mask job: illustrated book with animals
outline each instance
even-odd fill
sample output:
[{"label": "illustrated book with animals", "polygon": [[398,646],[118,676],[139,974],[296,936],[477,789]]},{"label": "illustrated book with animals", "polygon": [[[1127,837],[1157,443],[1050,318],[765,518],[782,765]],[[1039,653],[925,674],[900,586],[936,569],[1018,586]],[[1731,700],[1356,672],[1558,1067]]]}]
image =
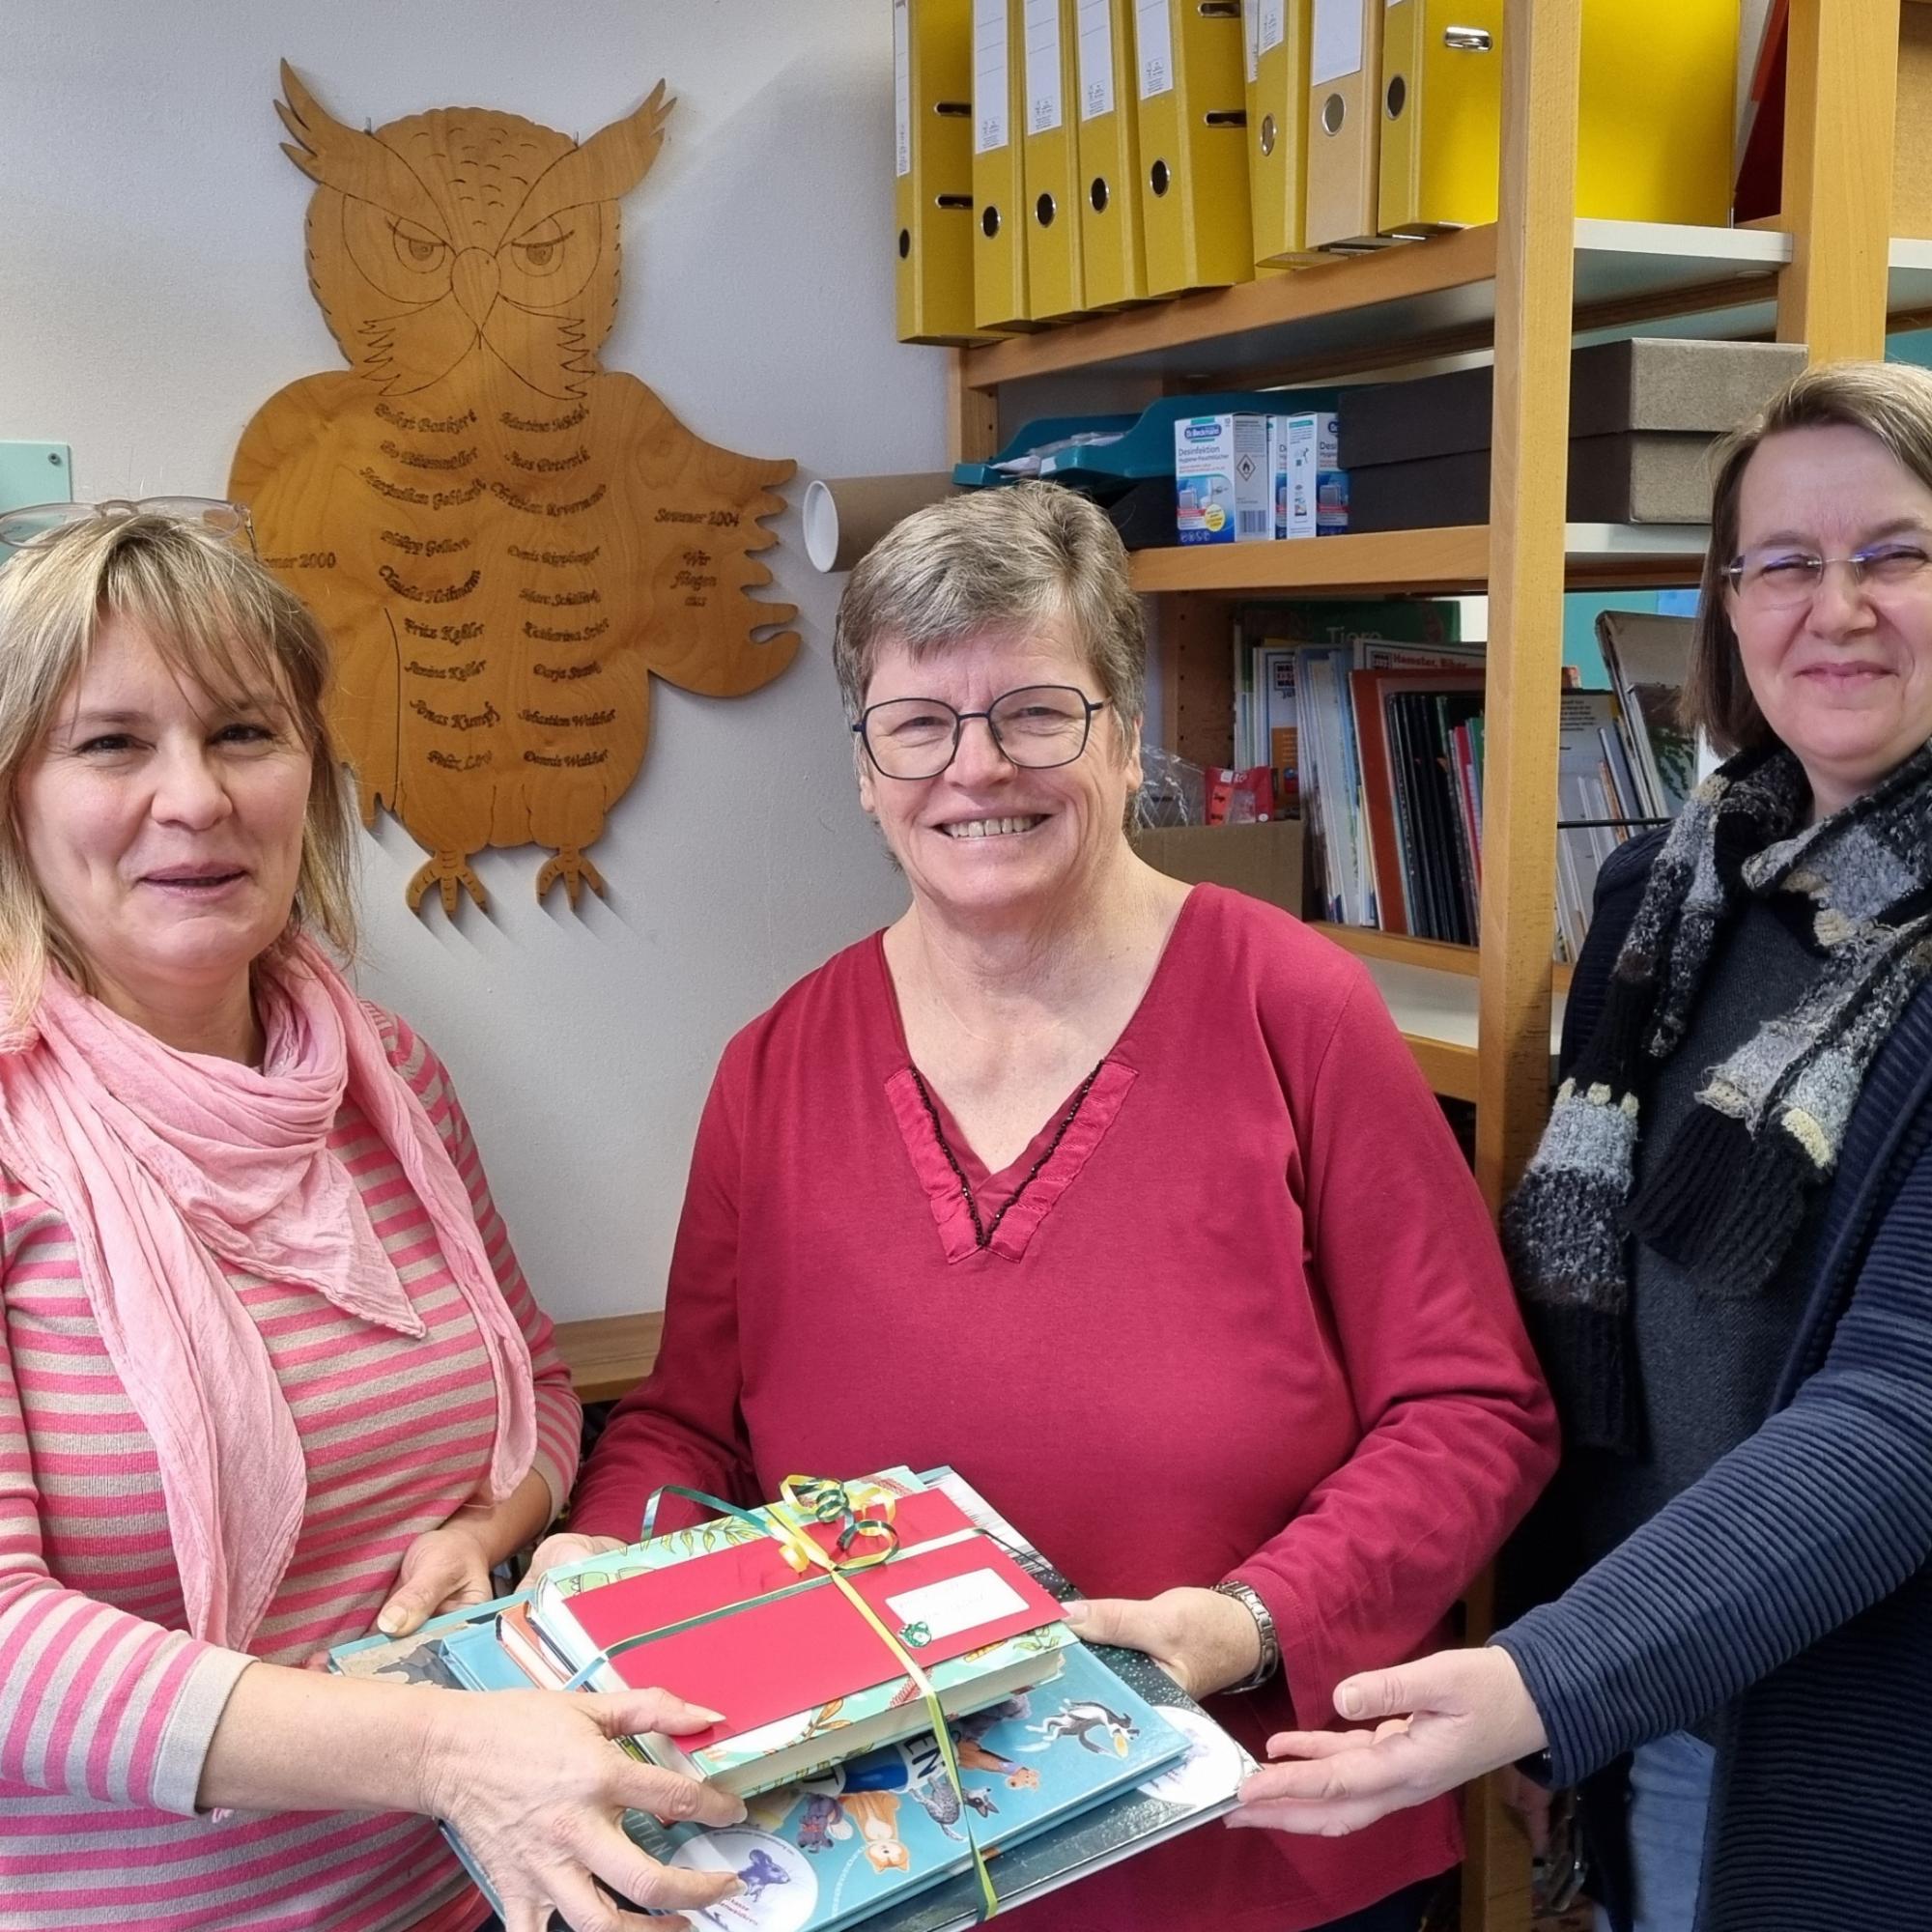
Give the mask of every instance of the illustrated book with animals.
[{"label": "illustrated book with animals", "polygon": [[[928,1733],[748,1801],[752,1816],[739,1828],[667,1828],[639,1812],[627,1815],[624,1829],[654,1858],[705,1869],[729,1868],[745,1880],[746,1892],[692,1918],[710,1932],[831,1932],[861,1921],[879,1932],[960,1932],[979,1921],[982,1900],[963,1833],[997,1855],[990,1867],[1003,1907],[1038,1897],[1230,1811],[1253,1760],[1144,1654],[1067,1641],[1057,1678],[1011,1700],[952,1723],[963,1781],[956,1798],[943,1776],[917,1774],[925,1754],[938,1761]],[[407,1639],[369,1639],[332,1654],[336,1669],[484,1690],[525,1682],[495,1636],[497,1615],[528,1601],[514,1597],[438,1619]],[[920,1474],[897,1468],[867,1480],[902,1493],[927,1488],[946,1495],[1056,1602],[1078,1594],[1056,1568],[950,1467]],[[722,1519],[550,1573],[557,1588],[568,1593],[758,1536],[734,1519]],[[893,1789],[903,1787],[898,1838],[882,1838],[889,1807],[861,1802],[867,1783]],[[1150,1756],[1163,1725],[1179,1737]],[[904,1869],[883,1849],[888,1843],[905,1847]]]},{"label": "illustrated book with animals", "polygon": [[[746,1821],[732,1828],[665,1828],[636,1814],[625,1822],[634,1838],[662,1862],[707,1871],[730,1871],[744,1883],[745,1892],[707,1913],[685,1915],[719,1932],[829,1932],[887,1914],[880,1923],[900,1924],[900,1910],[928,1895],[946,1898],[950,1882],[975,1891],[967,1825],[982,1855],[1000,1854],[992,1867],[999,1886],[1014,1850],[1039,1832],[1165,1773],[1187,1752],[1188,1740],[1084,1649],[1075,1647],[1060,1678],[1043,1691],[1022,1692],[950,1725],[962,1781],[955,1789],[930,1731],[841,1762],[812,1777],[750,1797]],[[451,1667],[483,1690],[499,1684],[503,1656],[485,1628],[471,1627],[447,1641]]]}]

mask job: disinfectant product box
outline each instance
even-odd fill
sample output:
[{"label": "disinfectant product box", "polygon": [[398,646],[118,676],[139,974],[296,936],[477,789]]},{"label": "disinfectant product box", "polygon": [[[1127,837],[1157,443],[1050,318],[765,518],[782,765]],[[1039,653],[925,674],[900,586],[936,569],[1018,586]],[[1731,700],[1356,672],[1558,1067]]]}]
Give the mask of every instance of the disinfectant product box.
[{"label": "disinfectant product box", "polygon": [[1275,539],[1288,537],[1289,497],[1290,486],[1289,417],[1285,415],[1270,415],[1266,421],[1267,467],[1271,491],[1271,531]]},{"label": "disinfectant product box", "polygon": [[1288,497],[1285,533],[1289,538],[1339,533],[1347,528],[1347,481],[1338,465],[1337,419],[1333,412],[1299,413],[1281,418],[1287,444]]},{"label": "disinfectant product box", "polygon": [[1269,540],[1273,534],[1267,418],[1260,414],[1218,414],[1178,419],[1175,425],[1175,469],[1177,489],[1177,532],[1181,545]]}]

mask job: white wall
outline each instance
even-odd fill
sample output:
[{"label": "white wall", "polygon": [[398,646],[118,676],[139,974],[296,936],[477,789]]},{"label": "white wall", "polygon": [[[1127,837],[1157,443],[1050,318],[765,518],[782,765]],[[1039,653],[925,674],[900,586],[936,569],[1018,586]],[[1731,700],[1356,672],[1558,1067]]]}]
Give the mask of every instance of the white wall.
[{"label": "white wall", "polygon": [[604,364],[641,376],[696,433],[741,451],[797,459],[772,592],[801,606],[802,653],[777,684],[726,703],[656,685],[652,750],[594,854],[612,895],[579,913],[534,903],[535,849],[483,855],[491,914],[407,913],[401,889],[421,855],[393,823],[365,844],[366,990],[415,1020],[452,1065],[527,1271],[552,1315],[565,1320],[659,1305],[694,1125],[716,1056],[729,1034],[827,953],[893,916],[903,897],[857,804],[828,651],[838,581],[805,564],[795,509],[807,475],[933,469],[944,460],[942,355],[893,341],[890,24],[885,0],[71,0],[7,9],[0,59],[0,437],[71,441],[77,495],[221,494],[237,437],[253,411],[284,383],[342,364],[304,282],[301,225],[310,185],[278,151],[277,59],[286,56],[335,115],[359,127],[440,105],[484,103],[581,135],[631,109],[662,74],[678,99],[663,155],[624,208],[625,297]]}]

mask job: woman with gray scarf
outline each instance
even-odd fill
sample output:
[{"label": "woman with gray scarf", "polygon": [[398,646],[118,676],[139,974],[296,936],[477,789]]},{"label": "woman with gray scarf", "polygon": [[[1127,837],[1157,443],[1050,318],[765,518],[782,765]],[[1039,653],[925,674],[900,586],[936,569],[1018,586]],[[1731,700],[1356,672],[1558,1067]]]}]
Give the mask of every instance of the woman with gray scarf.
[{"label": "woman with gray scarf", "polygon": [[1518,1759],[1543,1784],[1582,1784],[1610,1924],[1642,1932],[1805,1932],[1921,1921],[1932,1765],[1915,1720],[1932,1699],[1932,376],[1912,367],[1856,363],[1808,371],[1720,449],[1688,711],[1729,756],[1670,830],[1628,844],[1606,867],[1566,1020],[1563,1083],[1538,1152],[1504,1219],[1512,1267],[1564,1417],[1567,1464],[1518,1552],[1545,1601],[1481,1648],[1346,1680],[1335,1707],[1374,1729],[1280,1735],[1236,1823],[1337,1834]]}]

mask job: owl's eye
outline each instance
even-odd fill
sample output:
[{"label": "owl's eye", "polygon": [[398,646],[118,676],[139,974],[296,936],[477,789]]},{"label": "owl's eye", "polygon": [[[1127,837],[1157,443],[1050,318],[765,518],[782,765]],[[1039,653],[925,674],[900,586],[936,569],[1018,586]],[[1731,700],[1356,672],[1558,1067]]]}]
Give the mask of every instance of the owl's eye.
[{"label": "owl's eye", "polygon": [[510,245],[516,264],[528,273],[542,274],[559,266],[564,257],[567,245],[576,230],[563,228],[554,216],[538,224],[511,242]]},{"label": "owl's eye", "polygon": [[426,271],[436,267],[446,251],[444,243],[438,238],[412,223],[396,219],[391,223],[397,257],[405,267],[417,271]]}]

